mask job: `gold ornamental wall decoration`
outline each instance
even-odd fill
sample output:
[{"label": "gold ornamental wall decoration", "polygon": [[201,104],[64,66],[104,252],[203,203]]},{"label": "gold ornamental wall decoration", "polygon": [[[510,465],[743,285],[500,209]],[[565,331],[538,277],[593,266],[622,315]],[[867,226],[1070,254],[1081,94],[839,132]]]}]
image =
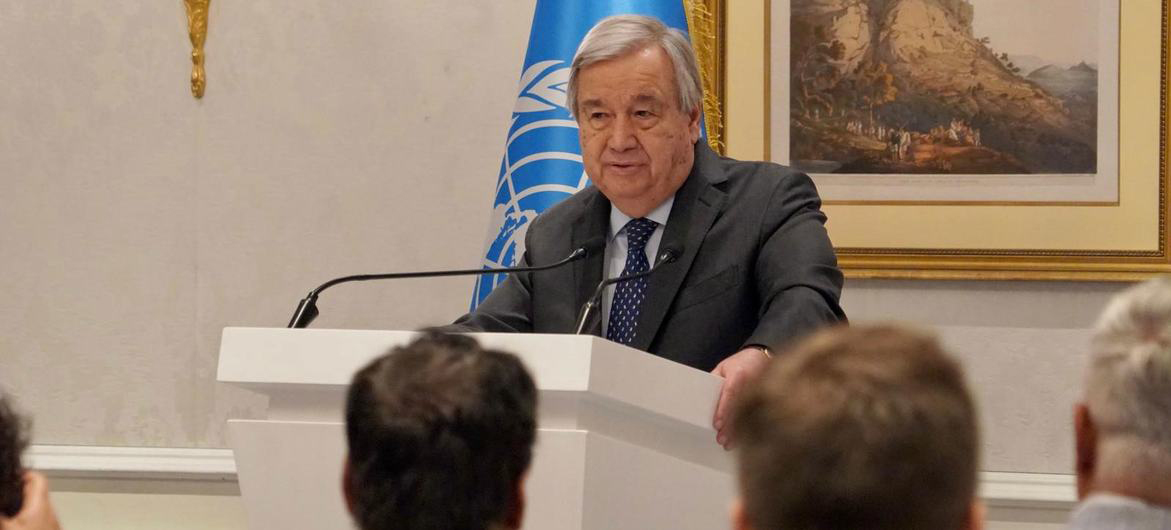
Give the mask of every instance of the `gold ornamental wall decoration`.
[{"label": "gold ornamental wall decoration", "polygon": [[204,46],[206,39],[208,22],[209,0],[184,0],[188,20],[189,36],[192,46],[191,58],[193,65],[191,77],[191,87],[192,95],[199,100],[204,94],[206,83],[204,64]]},{"label": "gold ornamental wall decoration", "polygon": [[709,144],[718,153],[725,153],[724,123],[725,101],[725,72],[724,68],[725,42],[725,0],[683,0],[692,43],[698,59],[703,91],[703,109]]}]

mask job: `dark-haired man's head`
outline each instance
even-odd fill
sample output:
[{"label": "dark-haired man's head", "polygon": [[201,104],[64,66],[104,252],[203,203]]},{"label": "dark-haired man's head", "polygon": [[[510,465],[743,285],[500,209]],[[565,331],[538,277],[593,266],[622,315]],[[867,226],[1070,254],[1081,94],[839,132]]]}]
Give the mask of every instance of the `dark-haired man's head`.
[{"label": "dark-haired man's head", "polygon": [[344,483],[347,504],[361,529],[427,529],[480,530],[492,528],[520,528],[524,505],[523,478],[529,466],[536,433],[536,385],[519,360],[511,354],[481,348],[473,338],[430,333],[373,361],[355,374],[347,396],[346,417],[348,453]]},{"label": "dark-haired man's head", "polygon": [[10,401],[0,392],[0,530],[61,530],[50,499],[48,482],[45,476],[35,471],[23,469],[20,457],[27,445],[27,421],[14,411]]},{"label": "dark-haired man's head", "polygon": [[20,510],[22,505],[22,493],[24,485],[23,475],[25,471],[21,460],[23,451],[27,445],[25,430],[25,420],[16,413],[8,399],[0,393],[0,516],[9,517],[15,516]]},{"label": "dark-haired man's head", "polygon": [[945,354],[934,337],[893,326],[839,327],[819,333],[778,358],[739,399],[733,414],[733,435],[739,442],[738,458],[741,499],[733,515],[737,529],[825,530],[851,528],[878,530],[954,530],[979,527],[983,516],[975,499],[978,458],[977,414],[959,365]]}]

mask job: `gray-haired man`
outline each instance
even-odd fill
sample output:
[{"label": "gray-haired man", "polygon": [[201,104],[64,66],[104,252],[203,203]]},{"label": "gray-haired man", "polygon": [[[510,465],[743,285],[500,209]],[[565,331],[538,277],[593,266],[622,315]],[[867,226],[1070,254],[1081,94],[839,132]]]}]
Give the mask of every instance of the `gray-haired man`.
[{"label": "gray-haired man", "polygon": [[1083,501],[1071,518],[1070,527],[1076,529],[1171,529],[1171,278],[1158,278],[1133,287],[1114,298],[1100,318],[1093,337],[1084,398],[1075,408],[1076,462],[1079,496]]},{"label": "gray-haired man", "polygon": [[720,444],[729,444],[725,426],[727,405],[742,383],[763,369],[770,351],[829,322],[845,319],[838,302],[843,279],[826,233],[819,198],[810,177],[775,164],[737,161],[719,157],[700,140],[702,90],[695,55],[685,35],[650,17],[624,15],[603,19],[585,36],[573,60],[567,93],[569,107],[577,121],[585,169],[593,185],[540,215],[528,228],[521,265],[553,263],[593,239],[607,240],[605,255],[592,255],[573,267],[538,273],[512,275],[473,312],[457,320],[454,330],[562,333],[574,331],[577,314],[601,279],[646,270],[670,252],[676,259],[644,280],[627,281],[604,293],[602,318],[587,331],[726,378],[713,420]]}]

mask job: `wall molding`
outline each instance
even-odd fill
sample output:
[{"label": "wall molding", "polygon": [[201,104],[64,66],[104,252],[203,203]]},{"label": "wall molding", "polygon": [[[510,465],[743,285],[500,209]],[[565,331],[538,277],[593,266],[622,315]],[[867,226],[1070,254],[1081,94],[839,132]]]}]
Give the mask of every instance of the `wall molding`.
[{"label": "wall molding", "polygon": [[209,481],[236,481],[236,466],[232,449],[171,448],[151,447],[112,447],[69,445],[32,445],[26,455],[26,464],[53,477],[75,478],[192,480]]},{"label": "wall molding", "polygon": [[989,505],[1040,508],[1070,508],[1077,502],[1076,485],[1076,476],[1071,474],[1053,474],[1010,472],[981,472],[980,477],[980,495]]},{"label": "wall molding", "polygon": [[[236,467],[232,449],[79,446],[75,445],[33,445],[27,453],[28,465],[54,477],[85,478],[116,478],[236,481]],[[990,505],[1042,508],[1068,508],[1076,503],[1075,479],[1074,475],[1007,472],[981,472],[980,477],[980,495]]]}]

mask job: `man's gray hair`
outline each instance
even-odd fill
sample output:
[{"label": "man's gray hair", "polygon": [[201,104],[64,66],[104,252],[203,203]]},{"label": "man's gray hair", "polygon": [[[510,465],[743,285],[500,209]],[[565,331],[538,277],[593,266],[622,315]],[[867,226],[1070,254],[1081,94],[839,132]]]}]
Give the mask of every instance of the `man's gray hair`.
[{"label": "man's gray hair", "polygon": [[668,27],[656,18],[638,15],[616,15],[601,20],[587,33],[576,52],[571,67],[567,91],[567,100],[569,112],[576,117],[577,105],[577,87],[578,75],[582,69],[598,62],[619,58],[654,44],[659,46],[673,63],[679,108],[686,113],[702,104],[702,86],[696,56],[686,35],[682,31]]},{"label": "man's gray hair", "polygon": [[1147,281],[1118,294],[1106,308],[1096,325],[1087,375],[1085,399],[1099,435],[1099,465],[1101,473],[1141,480],[1161,476],[1164,482],[1171,473],[1171,278],[1163,277]]}]

